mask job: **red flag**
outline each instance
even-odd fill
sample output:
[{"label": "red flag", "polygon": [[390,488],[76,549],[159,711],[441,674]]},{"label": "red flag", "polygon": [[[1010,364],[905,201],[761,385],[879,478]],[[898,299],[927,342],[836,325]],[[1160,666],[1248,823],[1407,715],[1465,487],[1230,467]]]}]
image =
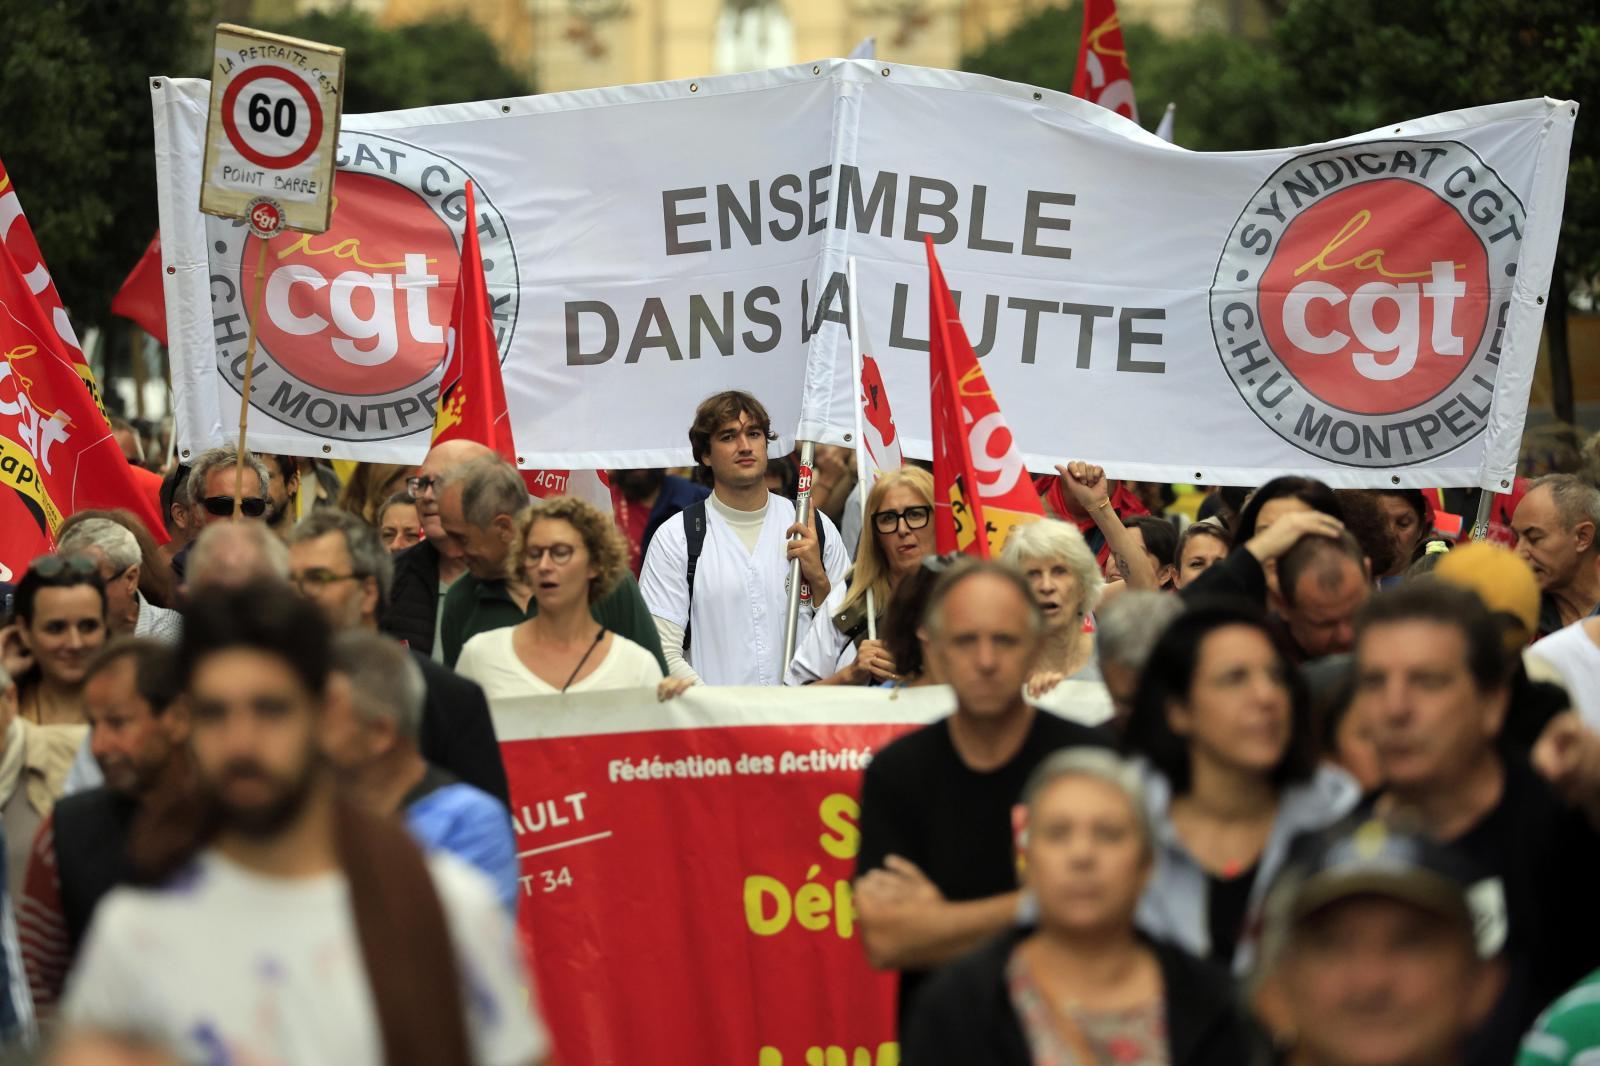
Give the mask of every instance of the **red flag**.
[{"label": "red flag", "polygon": [[160,235],[158,231],[112,300],[110,310],[115,314],[130,319],[163,344],[167,344],[167,328],[164,301],[163,269],[161,259]]},{"label": "red flag", "polygon": [[516,464],[516,453],[501,374],[499,356],[479,247],[473,182],[466,185],[466,218],[456,290],[446,342],[446,368],[441,383],[433,443],[459,439],[477,441],[495,450],[510,463]]},{"label": "red flag", "polygon": [[1083,31],[1078,64],[1071,94],[1096,103],[1137,122],[1138,115],[1121,28],[1114,0],[1085,0]]},{"label": "red flag", "polygon": [[160,541],[167,538],[155,504],[135,483],[130,466],[72,360],[63,353],[41,305],[9,249],[0,244],[0,484],[11,491],[0,491],[0,578],[23,571],[34,558],[53,549],[55,533],[65,516],[86,508],[126,508],[140,518]]},{"label": "red flag", "polygon": [[937,550],[941,553],[959,551],[988,559],[992,547],[1000,547],[1012,526],[1044,517],[1041,505],[1025,466],[962,325],[929,238],[925,238],[930,274],[930,363]]},{"label": "red flag", "polygon": [[0,161],[0,245],[4,246],[25,281],[25,286],[39,306],[49,327],[46,337],[52,347],[68,360],[87,388],[103,419],[108,419],[97,383],[87,363],[64,305],[59,296],[5,166]]}]

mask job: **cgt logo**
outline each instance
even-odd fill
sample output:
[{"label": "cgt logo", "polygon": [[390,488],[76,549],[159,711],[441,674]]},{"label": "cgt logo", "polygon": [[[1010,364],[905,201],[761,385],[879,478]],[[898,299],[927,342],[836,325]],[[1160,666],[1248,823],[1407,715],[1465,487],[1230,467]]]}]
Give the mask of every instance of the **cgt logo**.
[{"label": "cgt logo", "polygon": [[1299,157],[1281,166],[1252,198],[1233,227],[1219,261],[1210,296],[1213,336],[1226,371],[1250,409],[1280,437],[1317,457],[1347,466],[1382,468],[1419,463],[1445,455],[1483,431],[1490,412],[1525,221],[1523,204],[1470,148],[1457,142],[1388,141],[1328,149]]},{"label": "cgt logo", "polygon": [[[330,230],[317,236],[287,232],[269,240],[251,405],[282,422],[319,437],[351,441],[388,440],[432,429],[459,260],[458,236],[464,221],[466,172],[452,161],[390,137],[342,130]],[[235,391],[241,390],[258,242],[243,224],[210,218],[213,322],[219,369]],[[515,330],[519,298],[515,251],[504,219],[480,186],[477,190],[478,230],[500,355],[503,361]]]}]

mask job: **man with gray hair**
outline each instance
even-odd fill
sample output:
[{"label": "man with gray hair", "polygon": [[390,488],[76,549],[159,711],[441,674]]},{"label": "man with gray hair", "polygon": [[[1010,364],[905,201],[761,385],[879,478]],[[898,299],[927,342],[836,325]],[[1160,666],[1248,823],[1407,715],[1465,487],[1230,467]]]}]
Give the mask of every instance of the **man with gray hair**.
[{"label": "man with gray hair", "polygon": [[[287,575],[303,596],[315,602],[336,631],[378,633],[378,620],[388,601],[393,577],[393,559],[371,527],[343,509],[325,508],[314,511],[290,530]],[[424,702],[418,742],[422,758],[509,805],[509,789],[485,695],[479,685],[450,671],[413,649],[410,654],[420,668],[424,687]]]},{"label": "man with gray hair", "polygon": [[919,633],[929,671],[953,687],[957,706],[952,715],[900,737],[874,756],[863,776],[856,897],[868,959],[875,967],[901,970],[899,1013],[903,1030],[916,993],[928,972],[982,946],[1016,920],[1021,902],[1012,837],[1012,813],[1034,768],[1053,752],[1073,746],[1107,746],[1106,735],[1034,707],[1023,698],[1023,687],[1043,646],[1045,619],[1022,575],[1005,564],[961,562],[946,571],[930,594]]},{"label": "man with gray hair", "polygon": [[[257,520],[266,518],[268,474],[264,463],[249,451],[245,452],[242,485],[237,484],[236,473],[239,457],[238,449],[231,445],[205,450],[192,462],[184,493],[191,502],[198,528],[202,530],[216,523],[230,520],[234,517],[236,487],[242,499],[238,512],[245,519]],[[172,558],[172,567],[181,581],[186,578],[190,549],[186,548]]]},{"label": "man with gray hair", "polygon": [[262,522],[218,523],[204,529],[191,546],[184,582],[184,592],[190,594],[202,587],[240,587],[258,579],[284,580],[288,577],[289,561],[287,548]]},{"label": "man with gray hair", "polygon": [[1538,636],[1544,637],[1595,613],[1600,603],[1600,546],[1596,543],[1600,525],[1600,490],[1585,480],[1570,474],[1554,474],[1535,480],[1514,511],[1512,525],[1517,537],[1516,550],[1534,571],[1542,593]]},{"label": "man with gray hair", "polygon": [[1113,725],[1119,729],[1131,713],[1140,677],[1155,645],[1168,626],[1184,609],[1184,602],[1176,596],[1152,590],[1131,590],[1113,600],[1096,614],[1096,644],[1099,666],[1114,708]]},{"label": "man with gray hair", "polygon": [[374,813],[403,816],[411,834],[424,849],[447,851],[478,868],[491,879],[506,910],[514,917],[518,884],[517,859],[509,813],[502,802],[426,761],[418,749],[427,691],[420,660],[395,642],[372,631],[348,630],[335,637],[331,699],[322,720],[321,747],[351,796]]},{"label": "man with gray hair", "polygon": [[138,589],[142,573],[142,556],[137,539],[130,530],[110,518],[88,517],[71,526],[58,542],[57,552],[62,556],[81,555],[94,561],[105,584],[107,624],[113,635],[147,637],[168,644],[176,643],[181,634],[181,616],[177,611],[157,606],[146,601]]},{"label": "man with gray hair", "polygon": [[[538,612],[529,581],[516,571],[521,518],[532,504],[521,475],[500,457],[488,456],[470,461],[448,472],[434,487],[441,523],[451,542],[461,550],[468,571],[452,585],[444,600],[440,629],[445,664],[453,667],[466,641],[481,632],[517,625]],[[666,673],[659,634],[632,573],[626,573],[614,588],[590,606],[596,622],[650,651]]]}]

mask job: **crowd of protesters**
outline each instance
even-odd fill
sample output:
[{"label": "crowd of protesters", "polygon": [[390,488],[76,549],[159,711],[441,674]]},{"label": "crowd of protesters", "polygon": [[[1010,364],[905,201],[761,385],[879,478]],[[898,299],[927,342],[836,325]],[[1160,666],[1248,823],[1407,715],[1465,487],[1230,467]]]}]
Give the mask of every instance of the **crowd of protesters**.
[{"label": "crowd of protesters", "polygon": [[[498,698],[649,687],[665,702],[698,685],[950,686],[954,712],[883,747],[864,772],[855,901],[866,961],[898,972],[900,1060],[911,1066],[1006,1064],[1496,1066],[1600,1062],[1600,546],[1600,486],[1576,458],[1516,485],[1490,538],[1466,544],[1459,497],[1417,490],[1337,491],[1307,476],[1206,493],[1116,481],[1082,458],[1036,480],[1046,519],[1017,527],[989,562],[937,553],[935,483],[920,463],[857,486],[848,452],[819,449],[809,519],[797,522],[795,471],[759,398],[729,391],[706,399],[689,421],[690,471],[611,470],[611,513],[575,497],[533,498],[518,471],[482,445],[438,444],[417,468],[362,463],[340,481],[323,462],[216,448],[159,475],[165,531],[146,530],[125,511],[77,513],[10,588],[0,645],[0,1040],[69,1062],[539,1064],[553,1054],[514,927],[519,885],[509,795],[489,707]],[[784,658],[791,566],[803,582],[794,658]]]}]

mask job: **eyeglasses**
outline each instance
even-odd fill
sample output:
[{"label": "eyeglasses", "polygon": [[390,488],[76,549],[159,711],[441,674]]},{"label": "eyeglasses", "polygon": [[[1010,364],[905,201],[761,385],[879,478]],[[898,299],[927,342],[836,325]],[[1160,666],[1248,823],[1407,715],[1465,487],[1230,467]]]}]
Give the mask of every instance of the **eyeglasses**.
[{"label": "eyeglasses", "polygon": [[577,547],[571,544],[557,544],[546,548],[529,545],[524,551],[524,560],[529,565],[538,565],[547,552],[554,564],[559,565],[565,564],[573,558]]},{"label": "eyeglasses", "polygon": [[363,579],[365,575],[353,573],[343,574],[336,574],[325,570],[316,569],[290,575],[290,582],[302,591],[306,591],[307,587],[321,589],[338,581]]},{"label": "eyeglasses", "polygon": [[432,492],[440,479],[433,477],[408,477],[404,482],[408,492],[414,497],[419,496],[426,492]]},{"label": "eyeglasses", "polygon": [[918,505],[898,511],[886,510],[875,512],[872,516],[874,527],[879,533],[887,534],[896,532],[902,519],[909,530],[916,530],[926,527],[931,519],[933,508],[927,505]]},{"label": "eyeglasses", "polygon": [[36,560],[30,567],[31,571],[45,578],[55,578],[70,570],[74,574],[85,576],[98,573],[98,565],[94,560],[82,555],[49,555]]},{"label": "eyeglasses", "polygon": [[[231,496],[212,496],[204,498],[202,502],[206,511],[212,515],[222,517],[230,516],[235,511],[235,498]],[[267,500],[263,497],[244,497],[240,506],[240,511],[245,517],[254,518],[260,517],[266,512]]]}]

